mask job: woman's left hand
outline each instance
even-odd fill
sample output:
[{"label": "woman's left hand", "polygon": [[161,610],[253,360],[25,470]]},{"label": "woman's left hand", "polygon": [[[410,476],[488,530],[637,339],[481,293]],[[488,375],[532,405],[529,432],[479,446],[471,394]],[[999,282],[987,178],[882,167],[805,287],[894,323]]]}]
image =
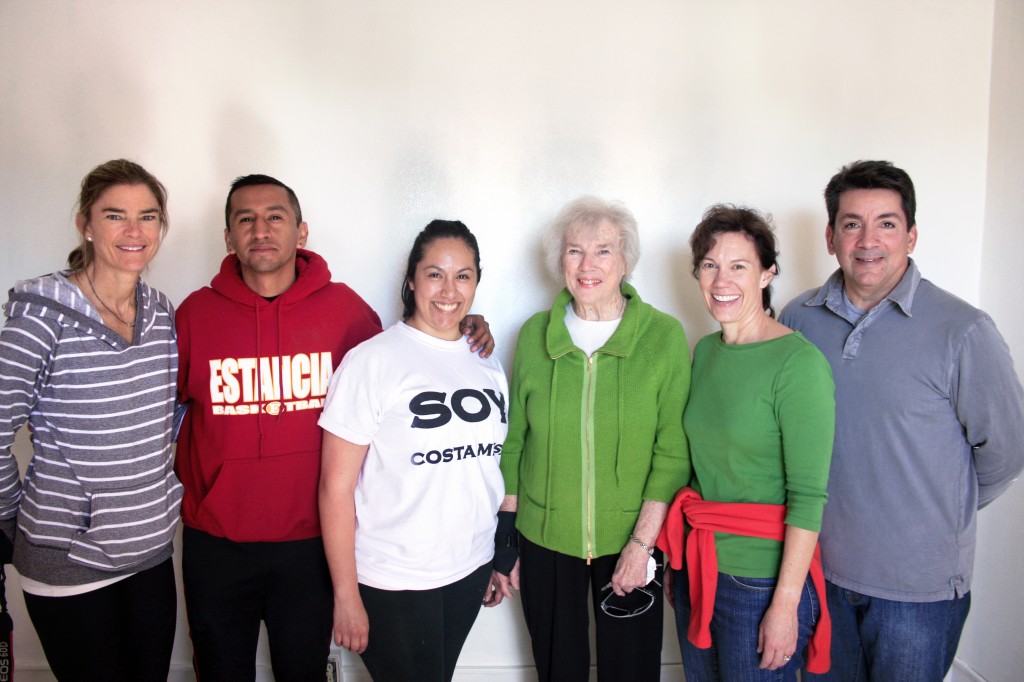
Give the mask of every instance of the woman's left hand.
[{"label": "woman's left hand", "polygon": [[761,654],[760,669],[774,670],[787,664],[796,649],[799,627],[797,610],[796,606],[789,608],[780,604],[773,600],[759,626],[757,653]]},{"label": "woman's left hand", "polygon": [[480,357],[485,358],[490,356],[493,351],[495,344],[493,337],[491,335],[489,325],[482,315],[473,314],[465,316],[460,326],[460,330],[462,334],[468,336],[467,342],[471,345],[471,352],[479,352]]},{"label": "woman's left hand", "polygon": [[636,543],[629,541],[620,554],[611,582],[612,588],[617,595],[621,596],[630,592],[637,587],[643,587],[648,583],[647,576],[647,569],[650,556]]}]

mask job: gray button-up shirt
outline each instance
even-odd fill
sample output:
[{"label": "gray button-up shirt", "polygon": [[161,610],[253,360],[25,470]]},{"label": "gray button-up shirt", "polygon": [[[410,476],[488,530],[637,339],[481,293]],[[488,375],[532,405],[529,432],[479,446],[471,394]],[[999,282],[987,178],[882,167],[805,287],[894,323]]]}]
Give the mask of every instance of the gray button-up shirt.
[{"label": "gray button-up shirt", "polygon": [[1024,467],[1024,395],[1007,346],[988,315],[923,279],[912,260],[902,280],[886,298],[856,321],[843,303],[843,274],[838,270],[821,288],[803,293],[787,305],[779,321],[801,332],[819,347],[831,364],[836,386],[836,433],[821,540],[826,576],[836,585],[872,596],[903,601],[938,601],[965,594],[970,588],[975,547],[977,510],[1001,494]]}]

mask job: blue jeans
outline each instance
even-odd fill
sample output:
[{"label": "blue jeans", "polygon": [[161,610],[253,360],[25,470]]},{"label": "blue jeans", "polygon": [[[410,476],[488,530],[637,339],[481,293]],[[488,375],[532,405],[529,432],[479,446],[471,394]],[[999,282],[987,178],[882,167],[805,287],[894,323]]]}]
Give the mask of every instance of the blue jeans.
[{"label": "blue jeans", "polygon": [[773,671],[759,669],[761,655],[757,653],[758,634],[760,623],[771,602],[776,582],[776,578],[748,578],[719,573],[711,628],[712,646],[707,649],[700,649],[688,641],[686,635],[691,611],[690,606],[686,569],[673,572],[673,583],[677,630],[687,682],[746,682],[775,681],[795,682],[798,670],[803,666],[807,645],[821,611],[817,594],[809,577],[806,581],[798,609],[799,631],[796,651],[786,665]]},{"label": "blue jeans", "polygon": [[970,607],[970,593],[956,599],[933,602],[902,602],[868,596],[827,583],[827,600],[832,622],[832,668],[826,675],[806,675],[808,682],[857,682],[898,680],[902,682],[940,682],[950,669]]}]

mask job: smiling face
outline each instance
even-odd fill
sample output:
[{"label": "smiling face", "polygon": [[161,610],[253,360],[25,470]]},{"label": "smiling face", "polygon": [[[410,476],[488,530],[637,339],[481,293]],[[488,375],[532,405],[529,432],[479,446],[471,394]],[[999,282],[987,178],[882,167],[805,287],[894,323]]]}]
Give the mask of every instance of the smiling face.
[{"label": "smiling face", "polygon": [[625,275],[626,263],[623,255],[619,230],[608,221],[603,221],[595,228],[570,229],[565,238],[562,260],[562,269],[566,285],[573,297],[574,305],[578,315],[590,319],[590,315],[581,315],[581,310],[590,313],[593,309],[601,313],[600,319],[614,319],[621,311],[622,298],[620,288]]},{"label": "smiling face", "polygon": [[698,282],[708,311],[723,327],[730,325],[745,325],[760,320],[765,314],[763,306],[762,290],[769,285],[774,275],[771,269],[766,270],[761,266],[754,243],[746,234],[735,232],[718,233],[713,244],[698,266]]},{"label": "smiling face", "polygon": [[899,193],[886,189],[856,189],[843,192],[839,199],[839,206],[834,225],[826,228],[827,247],[830,254],[835,255],[844,274],[844,286],[848,297],[855,306],[864,310],[872,308],[892,291],[902,278],[909,264],[909,255],[913,252],[917,236],[916,225],[908,227]]},{"label": "smiling face", "polygon": [[154,257],[159,249],[163,219],[157,199],[148,187],[140,185],[113,185],[103,192],[90,207],[88,216],[81,214],[76,215],[76,225],[84,237],[92,243],[93,251],[92,267],[96,270],[108,269],[139,275]]},{"label": "smiling face", "polygon": [[474,299],[478,278],[473,250],[461,239],[446,237],[431,241],[424,249],[422,258],[416,266],[414,279],[408,283],[415,299],[415,311],[406,323],[424,333],[446,340],[456,340],[461,337],[460,322],[470,310]]},{"label": "smiling face", "polygon": [[274,185],[250,185],[238,189],[232,194],[229,212],[229,226],[225,231],[225,240],[228,252],[236,254],[240,262],[243,280],[256,292],[265,296],[279,295],[295,281],[295,264],[297,249],[305,246],[308,230],[306,222],[299,222],[285,189]]}]

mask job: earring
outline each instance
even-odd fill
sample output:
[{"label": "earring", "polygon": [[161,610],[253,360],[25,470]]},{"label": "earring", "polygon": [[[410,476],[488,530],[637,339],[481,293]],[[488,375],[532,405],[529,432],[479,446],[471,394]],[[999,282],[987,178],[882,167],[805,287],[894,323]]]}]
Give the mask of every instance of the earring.
[{"label": "earring", "polygon": [[90,236],[87,236],[86,239],[87,242],[92,242],[93,240],[94,239]]}]

